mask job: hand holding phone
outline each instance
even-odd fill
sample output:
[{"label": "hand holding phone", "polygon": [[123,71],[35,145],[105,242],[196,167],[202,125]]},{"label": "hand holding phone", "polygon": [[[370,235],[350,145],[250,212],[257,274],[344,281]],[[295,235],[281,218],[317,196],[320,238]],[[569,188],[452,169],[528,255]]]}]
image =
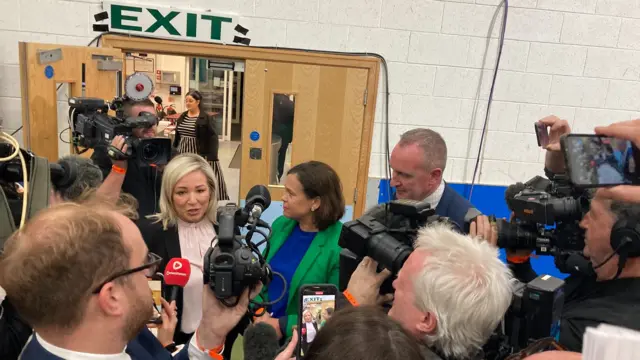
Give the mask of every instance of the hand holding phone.
[{"label": "hand holding phone", "polygon": [[[561,137],[572,132],[569,123],[565,120],[553,115],[550,115],[536,122],[536,124],[541,124],[540,127],[544,127],[544,133],[548,134],[548,143],[545,147],[546,150],[554,152],[558,152],[561,150],[560,141]],[[541,142],[545,142],[543,138]],[[560,159],[562,159],[562,155],[560,155]],[[538,130],[536,128],[536,135]],[[544,134],[541,135],[544,137]]]},{"label": "hand holding phone", "polygon": [[597,135],[571,134],[561,138],[561,146],[565,157],[566,165],[571,181],[575,186],[584,188],[603,187],[630,184],[637,184],[639,179],[636,165],[640,159],[640,153],[637,147],[627,140]]},{"label": "hand holding phone", "polygon": [[547,125],[541,122],[538,122],[534,123],[534,128],[537,140],[538,146],[542,148],[546,148],[549,144],[549,135],[547,127]]},{"label": "hand holding phone", "polygon": [[300,289],[299,316],[297,331],[299,338],[296,357],[300,360],[307,351],[317,334],[332,315],[336,305],[336,298],[338,291],[336,286],[329,284],[322,284],[318,285],[305,285]]}]

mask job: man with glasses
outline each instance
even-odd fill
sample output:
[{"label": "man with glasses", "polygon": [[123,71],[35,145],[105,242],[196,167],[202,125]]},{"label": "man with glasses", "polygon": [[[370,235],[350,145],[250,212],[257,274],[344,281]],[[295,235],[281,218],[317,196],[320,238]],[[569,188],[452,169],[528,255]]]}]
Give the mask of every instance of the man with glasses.
[{"label": "man with glasses", "polygon": [[[18,311],[34,329],[34,335],[24,349],[20,359],[62,359],[79,360],[96,358],[118,360],[171,359],[171,354],[163,348],[147,328],[146,324],[153,314],[153,298],[146,280],[157,271],[161,258],[149,252],[136,225],[107,203],[83,204],[66,203],[40,212],[8,240],[0,261],[0,284],[11,298]],[[237,307],[228,308],[220,304],[209,289],[205,289],[203,299],[203,314],[200,326],[189,344],[177,355],[175,359],[221,359],[225,337],[245,313],[249,300],[248,290],[241,298]]]}]

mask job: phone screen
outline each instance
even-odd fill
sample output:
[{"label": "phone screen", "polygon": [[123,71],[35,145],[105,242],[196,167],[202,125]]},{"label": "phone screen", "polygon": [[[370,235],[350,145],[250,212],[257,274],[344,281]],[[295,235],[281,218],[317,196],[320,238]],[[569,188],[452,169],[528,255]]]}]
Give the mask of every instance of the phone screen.
[{"label": "phone screen", "polygon": [[543,124],[536,122],[534,125],[538,146],[543,148],[547,147],[548,144],[549,146],[549,136],[547,126]]},{"label": "phone screen", "polygon": [[302,358],[305,354],[314,340],[317,334],[331,317],[335,311],[337,288],[333,285],[311,285],[305,286],[301,289],[298,330],[299,339],[298,354],[298,358]]},{"label": "phone screen", "polygon": [[630,141],[614,138],[595,135],[572,135],[563,138],[562,146],[570,177],[573,184],[585,187],[601,187],[637,183],[636,162],[638,154],[638,150]]}]

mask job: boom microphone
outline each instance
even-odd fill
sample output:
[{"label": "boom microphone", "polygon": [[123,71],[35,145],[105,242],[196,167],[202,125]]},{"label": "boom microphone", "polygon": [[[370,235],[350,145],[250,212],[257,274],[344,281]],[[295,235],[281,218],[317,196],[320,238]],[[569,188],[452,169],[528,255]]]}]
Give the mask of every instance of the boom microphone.
[{"label": "boom microphone", "polygon": [[270,325],[262,322],[253,324],[247,327],[243,337],[244,341],[243,346],[245,360],[256,360],[273,359],[278,355],[279,349],[279,340],[275,329]]},{"label": "boom microphone", "polygon": [[178,295],[178,290],[185,287],[190,277],[191,271],[191,266],[188,260],[181,258],[172,258],[168,263],[165,269],[164,276],[165,284],[168,288],[169,295],[167,301],[170,303],[176,300]]}]

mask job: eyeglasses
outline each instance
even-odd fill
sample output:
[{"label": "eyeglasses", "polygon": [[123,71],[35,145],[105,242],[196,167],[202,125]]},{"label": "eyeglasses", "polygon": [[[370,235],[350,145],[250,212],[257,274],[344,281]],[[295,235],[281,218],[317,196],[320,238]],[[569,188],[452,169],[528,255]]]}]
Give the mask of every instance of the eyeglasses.
[{"label": "eyeglasses", "polygon": [[117,279],[118,278],[126,276],[133,274],[137,272],[144,271],[145,276],[149,278],[153,277],[156,273],[160,264],[162,261],[161,257],[153,253],[149,252],[145,261],[143,265],[130,269],[119,272],[111,276],[106,280],[99,285],[93,292],[93,294],[98,294],[101,290],[104,285]]},{"label": "eyeglasses", "polygon": [[555,338],[543,338],[536,341],[524,349],[517,353],[511,355],[506,358],[506,360],[523,360],[532,355],[541,352],[551,350],[565,351],[568,349],[556,342]]}]

